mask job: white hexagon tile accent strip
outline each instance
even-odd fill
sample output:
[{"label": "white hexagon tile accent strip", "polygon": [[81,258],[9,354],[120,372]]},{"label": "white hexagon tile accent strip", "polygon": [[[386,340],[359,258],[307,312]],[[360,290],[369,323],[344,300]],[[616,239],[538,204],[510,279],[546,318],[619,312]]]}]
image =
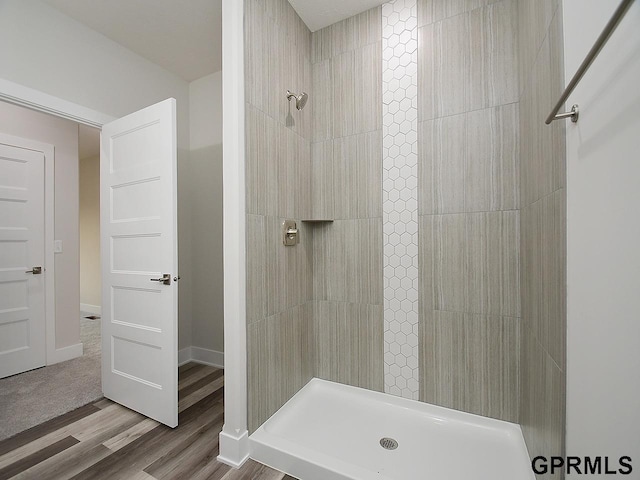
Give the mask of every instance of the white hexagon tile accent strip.
[{"label": "white hexagon tile accent strip", "polygon": [[383,101],[383,218],[384,252],[384,352],[385,392],[411,399],[418,400],[419,390],[418,361],[418,239],[417,170],[418,154],[417,147],[417,0],[395,0],[382,5]]}]

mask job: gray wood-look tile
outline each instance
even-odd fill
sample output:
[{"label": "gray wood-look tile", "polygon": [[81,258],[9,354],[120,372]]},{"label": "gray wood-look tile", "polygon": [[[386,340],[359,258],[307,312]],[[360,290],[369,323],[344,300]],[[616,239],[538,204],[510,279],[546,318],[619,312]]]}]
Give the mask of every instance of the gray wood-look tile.
[{"label": "gray wood-look tile", "polygon": [[250,323],[261,320],[266,316],[267,308],[266,285],[266,272],[265,268],[266,260],[265,248],[266,242],[265,217],[258,215],[246,215],[246,240],[248,247],[246,253],[247,322]]},{"label": "gray wood-look tile", "polygon": [[466,137],[467,123],[466,115],[456,115],[423,122],[419,124],[420,140],[418,170],[419,178],[419,211],[421,215],[432,214],[465,212],[465,159],[467,150],[465,142],[460,140]]},{"label": "gray wood-look tile", "polygon": [[348,18],[331,26],[332,48],[332,55],[336,56],[348,51],[354,50],[364,46],[379,42],[382,34],[381,29],[381,7],[376,7],[356,15]]},{"label": "gray wood-look tile", "polygon": [[346,219],[380,217],[382,213],[382,134],[380,129],[375,131],[336,139],[333,143],[333,179],[334,183],[333,190],[335,195],[334,208],[335,219]]},{"label": "gray wood-look tile", "polygon": [[[426,285],[423,296],[427,296],[430,289],[434,292],[433,305],[436,310],[516,317],[520,315],[519,264],[519,216],[517,211],[438,215],[422,217],[420,225],[424,232],[421,251],[428,256],[430,251],[432,256],[423,267],[421,278],[432,279],[433,286]],[[431,275],[425,270],[430,264],[432,269]]]},{"label": "gray wood-look tile", "polygon": [[250,325],[248,329],[248,348],[249,362],[248,366],[249,384],[249,428],[252,433],[260,425],[310,380],[313,374],[312,357],[307,354],[313,347],[312,341],[313,323],[313,305],[310,303],[293,307]]},{"label": "gray wood-look tile", "polygon": [[333,122],[334,138],[342,137],[376,130],[381,128],[382,107],[381,102],[382,65],[381,42],[377,42],[336,56],[331,59],[333,82]]},{"label": "gray wood-look tile", "polygon": [[250,105],[247,105],[246,136],[246,204],[247,214],[277,215],[278,210],[279,182],[279,149],[281,145],[278,132],[281,129],[274,120]]},{"label": "gray wood-look tile", "polygon": [[418,114],[421,121],[460,113],[467,111],[471,86],[470,69],[470,51],[469,43],[470,23],[468,14],[462,14],[419,28],[418,64],[419,100]]},{"label": "gray wood-look tile", "polygon": [[[525,327],[522,332],[521,379],[520,423],[530,456],[564,456],[565,397],[565,375],[541,346],[531,331]],[[559,476],[549,478],[561,478]]]},{"label": "gray wood-look tile", "polygon": [[320,62],[313,64],[312,70],[313,88],[312,86],[313,98],[309,100],[313,103],[313,127],[312,138],[313,142],[318,142],[333,139],[333,73],[331,59],[327,59]]},{"label": "gray wood-look tile", "polygon": [[518,101],[517,35],[516,30],[517,21],[515,0],[504,0],[419,27],[418,71],[419,97],[419,118],[422,121]]},{"label": "gray wood-look tile", "polygon": [[502,0],[418,0],[418,25],[423,26],[429,24],[476,9],[482,6],[497,2]]},{"label": "gray wood-look tile", "polygon": [[314,325],[316,348],[318,359],[316,366],[316,377],[355,386],[381,391],[384,385],[383,334],[382,306],[350,303],[318,301],[315,306]]},{"label": "gray wood-look tile", "polygon": [[423,215],[428,214],[491,211],[517,209],[519,204],[518,117],[518,104],[510,104],[427,121],[419,123],[419,176],[420,182],[419,211]]},{"label": "gray wood-look tile", "polygon": [[474,10],[470,14],[470,74],[472,79],[468,106],[472,110],[516,102],[519,96],[518,79],[518,64],[517,7],[516,0],[505,0]]},{"label": "gray wood-look tile", "polygon": [[421,367],[424,372],[421,385],[421,400],[448,407],[510,421],[518,421],[519,389],[518,367],[519,361],[519,319],[505,317],[476,315],[442,311],[432,311],[421,319]]},{"label": "gray wood-look tile", "polygon": [[311,212],[310,219],[319,219],[321,220],[334,219],[335,215],[334,199],[335,201],[334,184],[333,141],[332,140],[314,143],[311,146]]},{"label": "gray wood-look tile", "polygon": [[[442,310],[458,312],[464,312],[465,304],[466,272],[465,255],[467,247],[465,243],[465,218],[463,214],[451,214],[453,215],[430,216],[428,221],[432,222],[432,237],[433,245],[427,245],[426,250],[432,252],[434,306],[436,310]],[[430,241],[427,236],[424,241]]]},{"label": "gray wood-look tile", "polygon": [[332,27],[329,26],[312,33],[311,42],[311,60],[312,64],[324,61],[329,59],[333,56]]},{"label": "gray wood-look tile", "polygon": [[382,293],[382,218],[367,219],[337,220],[320,231],[320,236],[314,239],[314,273],[315,299],[322,300],[380,305],[383,303]]},{"label": "gray wood-look tile", "polygon": [[465,138],[466,151],[464,173],[464,191],[465,201],[464,212],[481,211],[514,210],[519,207],[519,127],[518,104],[509,104],[502,106],[474,111],[467,114],[467,126]]}]

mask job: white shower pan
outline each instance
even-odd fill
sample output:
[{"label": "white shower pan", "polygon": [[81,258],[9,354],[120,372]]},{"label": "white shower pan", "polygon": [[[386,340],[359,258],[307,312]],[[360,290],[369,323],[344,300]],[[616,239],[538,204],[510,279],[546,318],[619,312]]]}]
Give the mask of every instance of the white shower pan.
[{"label": "white shower pan", "polygon": [[[279,410],[250,436],[251,455],[253,459],[303,480],[534,480],[521,430],[518,425],[406,399],[314,378]],[[390,450],[381,446],[381,439],[393,439],[382,442],[389,446],[397,442],[397,448]]]}]

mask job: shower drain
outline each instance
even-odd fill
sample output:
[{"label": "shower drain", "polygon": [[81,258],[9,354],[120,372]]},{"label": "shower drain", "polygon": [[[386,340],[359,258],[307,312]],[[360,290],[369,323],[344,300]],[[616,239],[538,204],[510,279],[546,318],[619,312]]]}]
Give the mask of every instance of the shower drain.
[{"label": "shower drain", "polygon": [[398,447],[398,443],[395,439],[386,437],[384,437],[379,442],[381,446],[385,449],[390,450],[394,450]]}]

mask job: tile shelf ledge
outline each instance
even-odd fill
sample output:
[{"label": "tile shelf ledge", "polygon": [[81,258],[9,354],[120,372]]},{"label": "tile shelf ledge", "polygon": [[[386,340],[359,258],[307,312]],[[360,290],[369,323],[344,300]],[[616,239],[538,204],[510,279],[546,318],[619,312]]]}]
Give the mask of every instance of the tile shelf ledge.
[{"label": "tile shelf ledge", "polygon": [[300,221],[307,223],[330,223],[334,221],[333,219],[303,219]]}]

